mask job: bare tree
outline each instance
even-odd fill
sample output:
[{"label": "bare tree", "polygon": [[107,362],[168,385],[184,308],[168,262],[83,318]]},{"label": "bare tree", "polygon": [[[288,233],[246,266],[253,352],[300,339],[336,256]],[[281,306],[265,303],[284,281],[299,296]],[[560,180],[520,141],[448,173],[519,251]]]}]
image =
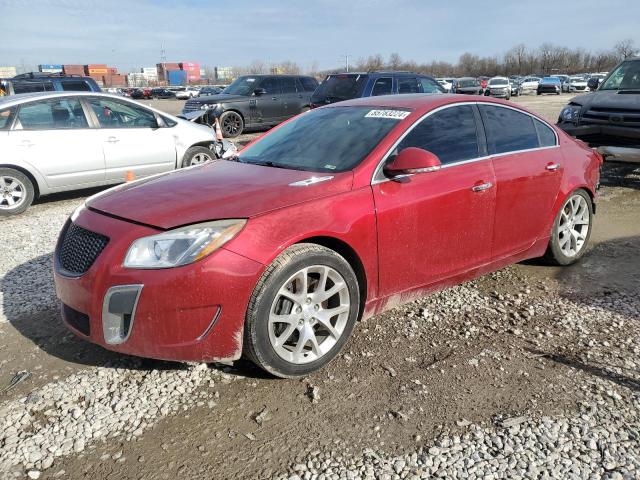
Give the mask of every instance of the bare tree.
[{"label": "bare tree", "polygon": [[614,50],[618,55],[621,59],[624,59],[638,55],[638,48],[635,47],[634,39],[627,38],[618,42],[614,47]]}]

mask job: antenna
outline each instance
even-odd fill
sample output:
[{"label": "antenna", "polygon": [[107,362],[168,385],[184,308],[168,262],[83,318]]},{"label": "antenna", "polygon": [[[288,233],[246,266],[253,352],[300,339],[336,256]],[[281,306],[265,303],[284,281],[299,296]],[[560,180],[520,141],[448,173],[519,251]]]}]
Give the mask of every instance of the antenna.
[{"label": "antenna", "polygon": [[164,45],[164,42],[161,43],[160,59],[161,63],[166,63],[166,53]]},{"label": "antenna", "polygon": [[340,58],[344,58],[345,62],[345,66],[346,72],[349,72],[349,59],[353,56],[351,55],[347,53],[346,52],[343,56],[342,54]]}]

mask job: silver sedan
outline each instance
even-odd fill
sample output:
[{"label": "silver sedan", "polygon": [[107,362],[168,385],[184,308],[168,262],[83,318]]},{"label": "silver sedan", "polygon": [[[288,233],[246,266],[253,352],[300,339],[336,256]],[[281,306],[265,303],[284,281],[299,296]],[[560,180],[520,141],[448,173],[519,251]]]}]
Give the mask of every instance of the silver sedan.
[{"label": "silver sedan", "polygon": [[0,217],[24,212],[37,197],[59,192],[119,183],[133,177],[138,178],[189,166],[216,158],[211,148],[215,141],[215,135],[212,129],[167,114],[119,96],[90,92],[45,92],[0,97],[0,150],[2,157],[0,164]]}]

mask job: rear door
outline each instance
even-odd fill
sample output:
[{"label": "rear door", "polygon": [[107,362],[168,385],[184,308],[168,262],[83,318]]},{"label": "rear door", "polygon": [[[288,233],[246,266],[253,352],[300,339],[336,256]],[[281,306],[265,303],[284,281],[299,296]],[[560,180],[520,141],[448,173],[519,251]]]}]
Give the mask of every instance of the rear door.
[{"label": "rear door", "polygon": [[375,80],[372,87],[370,96],[376,96],[389,95],[393,94],[393,77],[380,77]]},{"label": "rear door", "polygon": [[388,295],[435,283],[490,262],[496,190],[492,163],[485,153],[484,139],[478,127],[479,118],[473,104],[446,107],[430,114],[416,125],[400,142],[390,156],[394,155],[408,147],[417,147],[437,154],[443,165],[439,171],[418,174],[395,180],[386,179],[382,172],[378,172],[372,186],[377,215],[381,295]]},{"label": "rear door", "polygon": [[298,91],[298,86],[296,81],[296,77],[281,77],[280,79],[282,95],[283,109],[284,120],[300,113],[302,109],[303,101],[302,90]]},{"label": "rear door", "polygon": [[103,149],[106,166],[106,180],[115,183],[123,181],[127,172],[132,171],[136,177],[149,175],[172,170],[176,165],[176,148],[171,129],[165,128],[159,128],[154,112],[136,104],[107,97],[85,97],[88,105],[100,126],[97,131],[99,135],[99,143]]},{"label": "rear door", "polygon": [[9,141],[17,152],[21,160],[29,164],[41,173],[51,190],[64,190],[73,187],[81,188],[99,184],[105,179],[105,164],[101,141],[97,130],[90,127],[81,103],[77,97],[62,97],[21,104],[13,130],[8,133]]},{"label": "rear door", "polygon": [[538,239],[550,234],[543,230],[549,222],[553,207],[559,191],[563,172],[563,162],[555,132],[547,125],[527,113],[506,106],[492,105],[479,105],[487,138],[487,145],[496,175],[497,187],[496,212],[493,242],[493,255],[496,260],[526,250]]}]

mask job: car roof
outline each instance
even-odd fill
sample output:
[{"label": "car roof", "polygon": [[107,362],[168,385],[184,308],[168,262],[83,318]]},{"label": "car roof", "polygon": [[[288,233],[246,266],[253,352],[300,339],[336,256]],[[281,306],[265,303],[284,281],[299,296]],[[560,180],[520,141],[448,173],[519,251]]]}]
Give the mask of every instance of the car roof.
[{"label": "car roof", "polygon": [[[425,113],[442,106],[458,103],[490,103],[502,105],[529,113],[533,113],[519,105],[496,98],[473,95],[447,94],[429,94],[419,93],[417,94],[408,94],[390,95],[358,98],[328,105],[320,108],[337,108],[343,106],[355,106],[385,108],[410,109],[420,114]],[[532,115],[539,117],[536,113]]]},{"label": "car roof", "polygon": [[50,91],[46,92],[38,92],[17,94],[0,97],[0,108],[21,104],[27,101],[51,98],[57,98],[73,96],[96,96],[105,97],[123,100],[122,96],[102,92],[80,91]]}]

